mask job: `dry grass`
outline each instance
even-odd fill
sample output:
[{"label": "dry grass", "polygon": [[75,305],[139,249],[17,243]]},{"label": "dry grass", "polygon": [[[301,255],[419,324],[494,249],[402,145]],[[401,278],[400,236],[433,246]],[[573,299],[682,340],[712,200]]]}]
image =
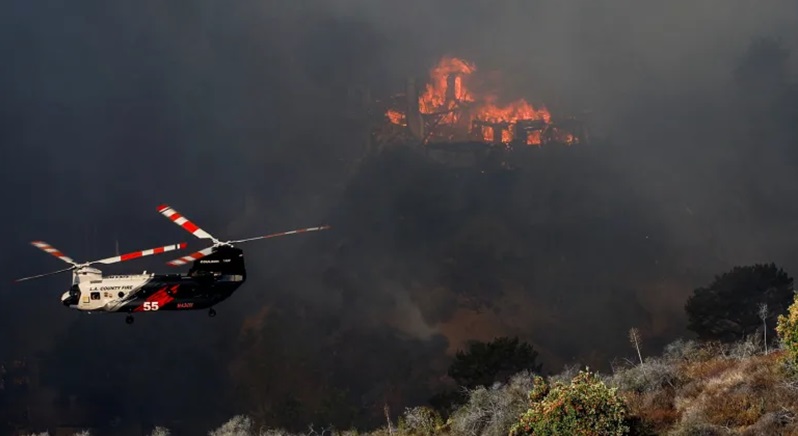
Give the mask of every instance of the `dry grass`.
[{"label": "dry grass", "polygon": [[[798,388],[787,382],[789,376],[785,370],[782,352],[747,357],[724,352],[722,348],[707,346],[700,349],[690,349],[690,356],[678,355],[619,371],[612,379],[620,389],[634,414],[642,419],[657,434],[687,435],[691,434],[714,435],[793,434],[798,436]],[[651,372],[653,368],[675,374],[667,385],[651,386],[647,389],[641,389],[633,374]],[[663,365],[670,365],[670,370],[663,369]]]},{"label": "dry grass", "polygon": [[674,395],[672,391],[664,389],[660,391],[640,393],[634,392],[625,392],[621,394],[629,406],[631,414],[640,418],[652,428],[652,430],[658,433],[672,426],[674,422],[678,421],[680,416],[673,404],[673,399]]}]

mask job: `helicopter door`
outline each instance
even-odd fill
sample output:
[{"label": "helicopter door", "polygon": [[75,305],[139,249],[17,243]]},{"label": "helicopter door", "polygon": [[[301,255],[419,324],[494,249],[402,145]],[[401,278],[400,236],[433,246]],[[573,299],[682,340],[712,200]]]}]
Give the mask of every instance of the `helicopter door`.
[{"label": "helicopter door", "polygon": [[97,291],[92,291],[90,292],[81,292],[81,297],[79,305],[79,309],[92,309],[98,307],[102,305],[101,298],[101,292]]}]

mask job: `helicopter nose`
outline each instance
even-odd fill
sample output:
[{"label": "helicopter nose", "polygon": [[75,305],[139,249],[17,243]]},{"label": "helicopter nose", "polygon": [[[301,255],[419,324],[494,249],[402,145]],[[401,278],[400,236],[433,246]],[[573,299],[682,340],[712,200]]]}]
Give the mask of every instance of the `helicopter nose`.
[{"label": "helicopter nose", "polygon": [[74,292],[68,291],[64,293],[63,293],[61,297],[61,301],[64,306],[68,306],[69,307],[77,304],[78,302],[78,294],[77,296]]}]

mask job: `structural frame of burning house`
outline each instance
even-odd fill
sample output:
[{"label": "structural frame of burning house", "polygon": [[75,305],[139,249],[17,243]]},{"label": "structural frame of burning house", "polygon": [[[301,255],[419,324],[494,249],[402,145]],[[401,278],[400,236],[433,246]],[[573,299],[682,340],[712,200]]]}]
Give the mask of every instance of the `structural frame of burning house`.
[{"label": "structural frame of burning house", "polygon": [[486,157],[500,157],[530,148],[552,146],[584,145],[588,143],[588,130],[583,119],[573,116],[554,116],[545,108],[535,108],[523,99],[504,106],[496,104],[493,98],[477,98],[465,87],[464,80],[476,70],[473,65],[456,58],[443,57],[432,70],[424,91],[420,90],[416,78],[407,78],[404,92],[394,95],[384,104],[382,115],[372,132],[372,141],[380,148],[397,144],[421,147],[427,153],[463,153]]}]

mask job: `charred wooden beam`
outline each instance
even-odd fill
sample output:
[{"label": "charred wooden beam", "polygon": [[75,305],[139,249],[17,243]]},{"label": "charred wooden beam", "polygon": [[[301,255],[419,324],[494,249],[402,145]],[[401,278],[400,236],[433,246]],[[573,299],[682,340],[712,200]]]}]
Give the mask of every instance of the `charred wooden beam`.
[{"label": "charred wooden beam", "polygon": [[457,85],[458,75],[453,73],[447,76],[447,84],[445,97],[447,103],[457,101],[456,89]]},{"label": "charred wooden beam", "polygon": [[509,131],[511,123],[507,122],[493,122],[482,120],[474,120],[472,123],[472,135],[482,138],[485,136],[482,133],[482,128],[487,127],[492,130],[492,143],[497,144],[505,142],[503,139],[503,131]]},{"label": "charred wooden beam", "polygon": [[405,95],[406,101],[405,116],[408,130],[412,136],[420,140],[426,136],[426,128],[424,118],[420,112],[419,103],[419,91],[414,78],[411,77],[406,80],[406,91]]}]

